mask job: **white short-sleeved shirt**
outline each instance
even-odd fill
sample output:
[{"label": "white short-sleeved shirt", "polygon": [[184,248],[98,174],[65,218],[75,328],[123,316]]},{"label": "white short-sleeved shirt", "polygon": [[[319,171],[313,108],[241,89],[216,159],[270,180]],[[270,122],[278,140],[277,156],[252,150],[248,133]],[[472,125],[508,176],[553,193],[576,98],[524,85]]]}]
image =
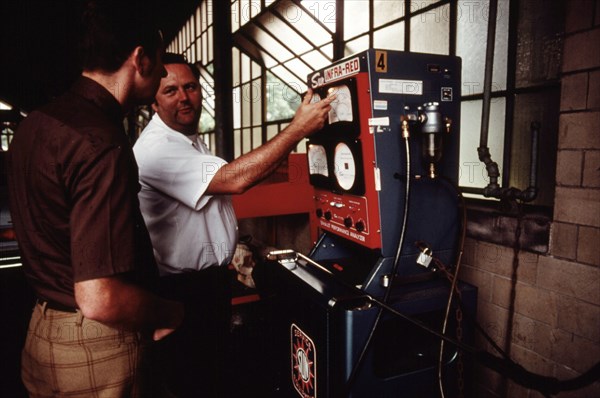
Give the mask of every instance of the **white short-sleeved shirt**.
[{"label": "white short-sleeved shirt", "polygon": [[233,256],[237,241],[237,222],[230,197],[225,195],[204,195],[206,189],[218,170],[227,163],[222,159],[211,154],[203,143],[196,135],[187,136],[170,128],[155,114],[136,142],[133,148],[138,165],[141,188],[139,195],[140,207],[153,244],[155,255],[161,275],[183,272],[187,269],[199,270],[216,265],[228,265]]}]

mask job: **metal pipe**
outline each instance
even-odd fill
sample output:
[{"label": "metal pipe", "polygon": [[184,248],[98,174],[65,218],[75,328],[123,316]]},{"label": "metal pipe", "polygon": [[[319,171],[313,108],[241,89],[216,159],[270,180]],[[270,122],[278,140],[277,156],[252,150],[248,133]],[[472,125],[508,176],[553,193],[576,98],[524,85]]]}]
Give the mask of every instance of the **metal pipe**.
[{"label": "metal pipe", "polygon": [[536,121],[531,123],[531,151],[530,176],[530,180],[529,185],[527,189],[521,192],[520,197],[521,201],[528,202],[532,201],[537,198],[538,190],[537,178],[538,166],[539,144],[540,123]]},{"label": "metal pipe", "polygon": [[488,145],[489,126],[491,97],[491,90],[493,75],[493,68],[495,45],[496,27],[498,0],[490,0],[487,35],[483,98],[480,137],[480,144],[477,150],[478,152],[479,160],[485,164],[487,173],[489,178],[489,183],[484,189],[484,196],[488,197],[493,195],[500,187],[498,183],[498,179],[500,175],[497,163],[492,160]]},{"label": "metal pipe", "polygon": [[490,0],[488,22],[486,52],[485,66],[484,83],[483,99],[482,118],[480,134],[480,148],[487,148],[488,144],[489,119],[490,115],[491,90],[493,75],[493,68],[495,45],[496,27],[498,0]]},{"label": "metal pipe", "polygon": [[487,43],[485,64],[484,85],[481,123],[480,138],[480,144],[477,149],[479,158],[485,165],[489,180],[488,184],[483,190],[484,197],[492,197],[501,199],[520,200],[527,202],[534,200],[537,196],[537,172],[538,156],[539,122],[531,123],[532,141],[530,173],[530,184],[528,188],[522,191],[516,188],[501,188],[498,182],[500,175],[498,164],[492,160],[488,145],[489,125],[491,101],[491,90],[493,75],[493,68],[498,4],[498,0],[490,0],[488,20]]}]

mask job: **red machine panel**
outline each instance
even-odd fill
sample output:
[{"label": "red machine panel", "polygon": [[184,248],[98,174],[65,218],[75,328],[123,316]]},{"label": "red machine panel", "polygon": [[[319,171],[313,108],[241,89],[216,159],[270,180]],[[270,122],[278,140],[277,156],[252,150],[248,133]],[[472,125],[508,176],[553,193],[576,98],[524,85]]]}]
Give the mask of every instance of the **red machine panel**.
[{"label": "red machine panel", "polygon": [[[328,134],[326,139],[312,138],[308,147],[311,181],[315,187],[316,213],[320,228],[337,234],[369,248],[376,249],[381,247],[381,234],[377,190],[372,188],[378,186],[378,170],[376,164],[373,135],[370,131],[368,123],[371,116],[371,104],[369,76],[365,69],[359,67],[359,58],[347,62],[351,67],[324,72],[324,81],[334,81],[321,88],[321,92],[334,93],[338,97],[332,105],[327,128]],[[345,79],[336,84],[336,77]],[[349,74],[343,74],[347,69]]]}]

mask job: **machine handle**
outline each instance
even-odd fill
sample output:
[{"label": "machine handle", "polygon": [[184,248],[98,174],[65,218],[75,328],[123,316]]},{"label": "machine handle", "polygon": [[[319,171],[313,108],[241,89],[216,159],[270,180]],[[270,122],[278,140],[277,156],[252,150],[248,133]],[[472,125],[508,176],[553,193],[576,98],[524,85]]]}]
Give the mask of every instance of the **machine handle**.
[{"label": "machine handle", "polygon": [[272,251],[267,254],[267,259],[270,260],[279,262],[287,268],[287,264],[293,262],[300,265],[305,265],[296,260],[300,259],[304,260],[306,263],[318,269],[331,275],[334,274],[329,270],[308,257],[302,254],[290,249],[291,250],[280,250]]}]

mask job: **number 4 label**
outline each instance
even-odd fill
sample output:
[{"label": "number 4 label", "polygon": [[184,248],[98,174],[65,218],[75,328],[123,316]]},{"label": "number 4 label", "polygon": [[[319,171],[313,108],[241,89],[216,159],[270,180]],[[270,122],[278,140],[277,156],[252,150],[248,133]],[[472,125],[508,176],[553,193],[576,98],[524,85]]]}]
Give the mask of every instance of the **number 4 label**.
[{"label": "number 4 label", "polygon": [[375,68],[376,72],[381,73],[387,73],[388,64],[387,63],[387,51],[376,51],[375,54],[376,67]]}]

